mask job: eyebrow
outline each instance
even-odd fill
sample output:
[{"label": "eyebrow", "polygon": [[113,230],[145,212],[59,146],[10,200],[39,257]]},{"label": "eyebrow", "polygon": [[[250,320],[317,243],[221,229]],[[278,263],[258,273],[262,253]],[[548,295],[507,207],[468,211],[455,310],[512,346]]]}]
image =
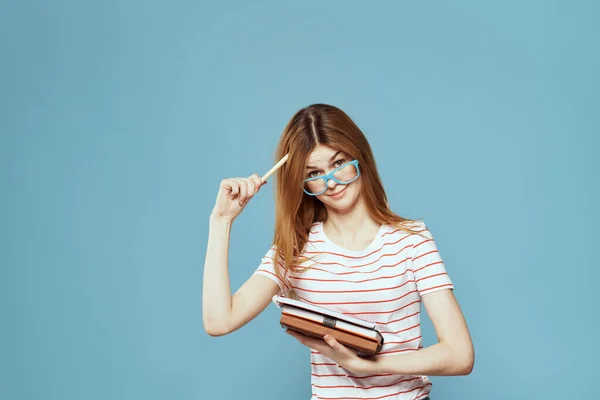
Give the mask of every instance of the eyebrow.
[{"label": "eyebrow", "polygon": [[[330,164],[338,155],[338,154],[342,153],[341,149],[340,151],[337,151],[329,160]],[[306,166],[306,169],[318,169],[318,167],[312,166]]]}]

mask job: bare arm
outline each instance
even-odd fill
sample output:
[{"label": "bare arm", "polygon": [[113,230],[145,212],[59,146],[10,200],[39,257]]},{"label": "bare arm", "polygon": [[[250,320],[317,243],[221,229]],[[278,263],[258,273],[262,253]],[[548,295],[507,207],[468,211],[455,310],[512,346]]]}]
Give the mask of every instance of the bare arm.
[{"label": "bare arm", "polygon": [[369,358],[359,357],[356,352],[341,344],[328,334],[322,340],[310,337],[288,329],[287,333],[293,336],[303,344],[318,351],[341,366],[357,373],[378,374],[387,373],[403,375],[466,375],[471,372],[474,362],[474,352],[472,342],[465,321],[454,296],[452,290],[442,290],[424,295],[422,299],[432,320],[438,336],[438,343],[417,351],[387,356],[380,355]]},{"label": "bare arm", "polygon": [[271,299],[279,290],[278,285],[270,279],[261,275],[252,275],[239,289],[232,297],[231,293],[228,266],[228,258],[231,228],[234,220],[239,214],[254,194],[258,192],[262,184],[257,174],[250,177],[225,180],[221,183],[215,207],[210,218],[208,243],[204,268],[202,303],[203,313],[203,327],[210,336],[219,336],[228,334],[242,327],[254,318],[267,307]]},{"label": "bare arm", "polygon": [[377,356],[367,369],[375,373],[395,373],[407,375],[466,375],[471,372],[474,364],[474,351],[472,342],[466,322],[452,290],[441,290],[427,294],[422,297],[423,303],[436,331],[438,338],[438,343],[417,351],[413,352],[389,356]]}]

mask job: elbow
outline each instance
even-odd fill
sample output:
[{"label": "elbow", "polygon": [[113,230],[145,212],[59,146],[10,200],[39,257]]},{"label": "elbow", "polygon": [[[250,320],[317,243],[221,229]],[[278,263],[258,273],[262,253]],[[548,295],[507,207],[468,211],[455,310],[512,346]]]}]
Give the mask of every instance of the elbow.
[{"label": "elbow", "polygon": [[455,368],[456,375],[469,375],[473,371],[474,365],[474,354],[473,350],[463,352],[459,357],[456,358]]},{"label": "elbow", "polygon": [[213,321],[205,319],[203,322],[203,326],[205,331],[209,336],[213,337],[217,337],[226,335],[231,332],[226,325],[217,321]]},{"label": "elbow", "polygon": [[468,375],[473,371],[474,365],[474,349],[472,344],[460,344],[456,343],[452,345],[449,343],[446,344],[446,360],[443,375],[456,376]]},{"label": "elbow", "polygon": [[211,326],[205,326],[205,330],[208,335],[212,337],[216,337],[223,336],[229,333],[226,330]]},{"label": "elbow", "polygon": [[474,365],[474,361],[475,360],[471,359],[463,362],[461,364],[457,375],[468,375],[472,372]]}]

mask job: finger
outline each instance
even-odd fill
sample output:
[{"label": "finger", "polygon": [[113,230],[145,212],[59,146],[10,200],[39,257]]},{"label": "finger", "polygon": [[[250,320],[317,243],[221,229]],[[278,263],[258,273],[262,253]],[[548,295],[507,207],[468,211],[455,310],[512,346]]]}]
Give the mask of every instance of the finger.
[{"label": "finger", "polygon": [[231,179],[226,179],[224,180],[223,181],[223,187],[224,187],[230,191],[230,194],[232,198],[234,198],[238,195],[239,191],[239,184],[233,180]]},{"label": "finger", "polygon": [[250,188],[247,181],[247,178],[237,178],[240,184],[240,189],[241,193],[239,201],[240,201],[240,205],[245,206],[247,203],[249,199],[253,194],[253,189]]},{"label": "finger", "polygon": [[253,184],[252,180],[247,178],[246,180],[245,178],[245,182],[247,186],[247,195],[246,202],[247,202],[254,196],[255,192],[256,192],[254,182]]},{"label": "finger", "polygon": [[229,192],[230,195],[232,191],[232,185],[230,180],[228,179],[222,179],[220,183],[220,188],[224,190],[225,192]]},{"label": "finger", "polygon": [[312,349],[322,352],[327,352],[327,350],[330,350],[328,345],[321,340],[304,335],[298,332],[293,331],[288,329],[286,332],[297,339],[300,343]]},{"label": "finger", "polygon": [[240,188],[240,196],[239,201],[240,199],[240,204],[243,205],[246,203],[248,194],[248,188],[246,183],[243,178],[239,178]]},{"label": "finger", "polygon": [[243,205],[244,200],[246,197],[247,190],[247,186],[244,181],[240,178],[234,178],[233,180],[237,183],[239,190],[238,201],[240,205]]},{"label": "finger", "polygon": [[249,177],[253,183],[255,187],[255,192],[258,192],[262,186],[263,182],[262,182],[260,177],[258,174],[254,174]]},{"label": "finger", "polygon": [[301,343],[305,345],[306,345],[306,340],[308,337],[295,331],[288,329],[285,332],[296,339]]},{"label": "finger", "polygon": [[348,349],[340,343],[332,336],[328,334],[324,336],[324,340],[330,347],[336,351],[341,352],[343,352]]}]

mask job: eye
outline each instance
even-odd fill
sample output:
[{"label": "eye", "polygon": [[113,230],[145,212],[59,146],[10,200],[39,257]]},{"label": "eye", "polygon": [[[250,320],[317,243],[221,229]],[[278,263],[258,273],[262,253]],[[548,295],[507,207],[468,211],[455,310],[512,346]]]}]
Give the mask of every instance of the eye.
[{"label": "eye", "polygon": [[345,163],[345,159],[339,159],[334,162],[334,167],[338,167],[344,164]]},{"label": "eye", "polygon": [[315,170],[310,172],[309,171],[308,177],[311,178],[319,176],[319,171]]}]

